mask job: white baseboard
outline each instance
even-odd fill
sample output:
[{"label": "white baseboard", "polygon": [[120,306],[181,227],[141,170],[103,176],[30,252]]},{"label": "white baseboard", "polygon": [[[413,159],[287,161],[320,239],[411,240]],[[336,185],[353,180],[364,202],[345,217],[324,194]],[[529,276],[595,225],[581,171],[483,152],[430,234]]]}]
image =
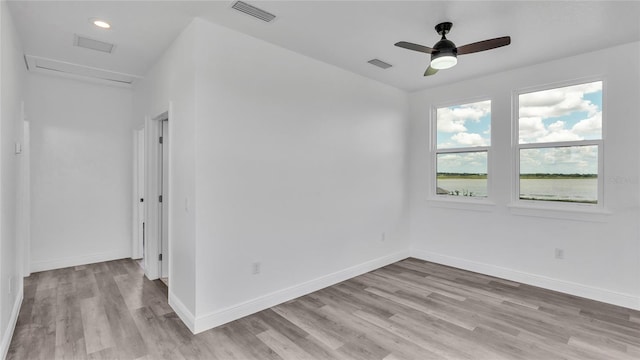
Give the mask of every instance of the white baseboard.
[{"label": "white baseboard", "polygon": [[131,255],[130,249],[108,252],[61,258],[41,261],[32,261],[30,269],[32,273],[42,271],[65,268],[67,267],[83,265],[100,262],[120,259],[125,258],[129,258]]},{"label": "white baseboard", "polygon": [[379,258],[323,276],[306,282],[265,295],[260,297],[201,316],[196,317],[195,322],[194,333],[198,333],[224,324],[288,301],[360,275],[365,273],[407,258],[409,255],[409,251],[403,251]]},{"label": "white baseboard", "polygon": [[488,264],[431,252],[417,249],[412,249],[411,256],[418,259],[476,272],[505,279],[556,291],[586,298],[624,307],[633,309],[640,310],[640,297],[632,295],[558,279],[552,278]]},{"label": "white baseboard", "polygon": [[169,296],[168,303],[180,318],[183,322],[189,329],[193,333],[195,334],[195,317],[182,302],[182,301],[171,292],[169,292]]},{"label": "white baseboard", "polygon": [[4,330],[1,343],[0,344],[0,354],[2,359],[6,359],[11,342],[16,326],[22,302],[23,298],[23,293],[24,292],[20,291],[13,305],[7,328]]}]

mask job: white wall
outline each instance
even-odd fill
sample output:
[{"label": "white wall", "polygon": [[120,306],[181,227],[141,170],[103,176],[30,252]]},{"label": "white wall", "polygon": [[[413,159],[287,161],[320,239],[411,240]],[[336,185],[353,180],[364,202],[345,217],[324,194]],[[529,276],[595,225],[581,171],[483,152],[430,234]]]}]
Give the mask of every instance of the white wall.
[{"label": "white wall", "polygon": [[[194,208],[196,200],[195,189],[195,67],[194,49],[195,35],[194,25],[190,24],[178,37],[134,89],[135,122],[141,125],[146,121],[149,126],[154,118],[170,109],[169,118],[170,158],[171,176],[169,182],[170,229],[171,247],[169,254],[170,270],[169,302],[187,324],[192,324],[195,312],[195,222],[196,216]],[[158,250],[153,241],[158,235],[154,228],[149,226],[151,217],[155,215],[154,209],[158,208],[157,196],[149,194],[145,202],[147,207],[147,238],[146,243],[148,253],[157,254]],[[148,127],[146,143],[150,152],[157,144],[157,138]],[[153,259],[145,259],[148,265],[147,273],[154,273],[157,278],[157,263],[153,264]],[[151,174],[157,174],[155,167],[151,166],[147,170],[147,177]],[[156,159],[151,156],[146,159],[152,166]],[[173,198],[182,200],[173,202]],[[189,199],[185,205],[184,199]]]},{"label": "white wall", "polygon": [[[196,21],[196,74],[197,121],[196,128],[197,249],[196,254],[197,330],[203,330],[408,256],[408,244],[405,223],[405,137],[408,103],[404,92],[206,21]],[[261,274],[252,274],[253,262],[261,263]]]},{"label": "white wall", "polygon": [[[639,216],[639,142],[640,128],[638,120],[640,91],[639,60],[640,45],[636,43],[488,76],[411,94],[410,166],[411,238],[414,255],[421,258],[520,281],[630,307],[640,308],[640,245],[638,224]],[[605,79],[604,122],[605,131],[604,164],[605,205],[610,215],[590,215],[549,211],[532,211],[510,208],[512,183],[513,151],[511,145],[512,111],[511,95],[513,90],[600,75]],[[435,104],[448,103],[486,95],[493,100],[492,121],[492,172],[495,194],[495,206],[459,208],[442,207],[438,202],[426,200],[431,180],[429,172],[429,110]],[[564,248],[565,260],[554,259],[554,248]],[[613,58],[610,54],[625,54]]]},{"label": "white wall", "polygon": [[40,74],[29,74],[27,81],[28,93],[27,110],[31,127],[31,197],[32,201],[31,224],[31,271],[38,271],[100,261],[129,257],[131,249],[132,143],[132,90]]},{"label": "white wall", "polygon": [[[406,223],[404,139],[407,119],[407,97],[403,92],[197,18],[179,37],[135,89],[136,122],[156,116],[169,108],[170,156],[170,303],[192,330],[201,331],[407,256],[408,245]],[[253,262],[261,262],[261,274],[252,275]],[[256,66],[255,54],[260,54],[261,66]]]},{"label": "white wall", "polygon": [[22,297],[22,263],[19,254],[18,233],[17,224],[20,220],[17,215],[18,204],[22,199],[18,196],[19,190],[18,185],[21,161],[21,157],[15,154],[14,147],[15,143],[22,143],[22,107],[25,69],[22,57],[22,49],[11,17],[5,1],[1,1],[0,6],[0,137],[0,340],[0,357],[4,357],[7,352],[17,317]]}]

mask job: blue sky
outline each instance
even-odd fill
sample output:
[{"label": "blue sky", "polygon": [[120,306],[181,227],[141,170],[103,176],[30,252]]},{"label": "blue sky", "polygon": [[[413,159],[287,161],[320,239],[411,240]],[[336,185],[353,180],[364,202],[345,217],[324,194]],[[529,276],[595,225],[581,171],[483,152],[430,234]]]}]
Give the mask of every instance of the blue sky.
[{"label": "blue sky", "polygon": [[438,149],[447,148],[471,147],[480,146],[489,146],[491,142],[491,105],[489,100],[478,102],[441,108],[437,109],[437,145]]},{"label": "blue sky", "polygon": [[[519,95],[519,112],[518,127],[520,144],[525,144],[559,142],[569,146],[571,141],[602,139],[602,81],[589,83],[528,93]],[[491,106],[488,100],[479,102],[439,108],[436,112],[437,124],[437,149],[465,148],[491,145]],[[553,147],[545,150],[521,150],[521,173],[564,173],[597,174],[597,147]],[[465,155],[457,154],[440,154],[437,159],[438,172],[486,173],[486,155],[477,152]]]},{"label": "blue sky", "polygon": [[[478,102],[441,108],[437,109],[437,145],[438,149],[451,148],[464,148],[482,146],[489,146],[491,142],[491,105],[489,100]],[[450,153],[437,155],[437,172],[472,173],[487,174],[487,152],[470,152],[468,153]]]},{"label": "blue sky", "polygon": [[[602,139],[602,81],[589,83],[519,95],[519,144],[555,142],[562,142],[569,146],[571,141]],[[596,146],[581,146],[579,147],[566,147],[530,150],[522,150],[520,154],[520,161],[521,173],[530,173],[597,174],[598,155]]]}]

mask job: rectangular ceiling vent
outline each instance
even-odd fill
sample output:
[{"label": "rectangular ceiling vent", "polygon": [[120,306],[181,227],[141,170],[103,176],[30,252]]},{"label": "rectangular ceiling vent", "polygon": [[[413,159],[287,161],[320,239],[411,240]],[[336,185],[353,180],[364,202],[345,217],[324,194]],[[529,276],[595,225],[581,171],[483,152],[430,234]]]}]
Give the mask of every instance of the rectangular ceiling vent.
[{"label": "rectangular ceiling vent", "polygon": [[271,22],[276,16],[268,12],[251,5],[242,1],[236,1],[232,6],[232,8],[246,14],[266,22]]},{"label": "rectangular ceiling vent", "polygon": [[89,49],[103,52],[108,53],[112,53],[116,45],[109,43],[92,39],[82,36],[76,34],[74,37],[74,46],[76,46]]},{"label": "rectangular ceiling vent", "polygon": [[140,76],[116,72],[62,61],[34,56],[25,54],[24,57],[29,71],[61,76],[113,85],[124,86],[130,86],[136,80],[140,78]]},{"label": "rectangular ceiling vent", "polygon": [[373,59],[368,61],[368,63],[369,63],[380,68],[385,69],[392,67],[392,65],[378,59]]}]

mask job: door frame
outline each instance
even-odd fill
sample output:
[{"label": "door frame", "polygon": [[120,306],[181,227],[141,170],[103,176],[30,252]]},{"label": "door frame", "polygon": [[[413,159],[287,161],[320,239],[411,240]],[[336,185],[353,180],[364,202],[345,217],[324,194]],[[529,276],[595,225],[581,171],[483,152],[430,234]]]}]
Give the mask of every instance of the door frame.
[{"label": "door frame", "polygon": [[133,215],[132,238],[132,259],[140,259],[144,257],[144,234],[145,212],[145,187],[146,183],[145,174],[145,128],[143,127],[133,131],[133,192],[132,209]]},{"label": "door frame", "polygon": [[162,261],[159,261],[160,267],[160,278],[169,278],[169,268],[168,270],[169,256],[168,242],[169,234],[168,227],[169,217],[168,215],[170,204],[168,197],[169,193],[169,150],[171,142],[171,139],[168,128],[169,124],[168,116],[167,119],[160,121],[161,136],[163,140],[160,147],[162,160],[159,175],[161,186],[161,192],[163,199],[160,205],[161,216],[160,217],[160,245],[159,250],[163,257]]},{"label": "door frame", "polygon": [[[162,220],[161,204],[159,200],[160,191],[164,190],[164,197],[167,203],[171,205],[171,180],[172,156],[171,141],[165,152],[168,156],[168,184],[161,189],[162,169],[159,164],[162,148],[159,143],[159,138],[162,131],[162,122],[171,119],[172,107],[171,102],[168,110],[154,117],[146,117],[144,130],[145,134],[145,194],[144,198],[145,222],[144,271],[148,279],[153,280],[160,278],[162,269],[159,257],[162,250],[161,234]],[[167,236],[168,248],[171,249],[171,209],[167,206]],[[163,261],[168,264],[169,278],[171,273],[171,250],[168,255],[163,255]],[[171,120],[168,124],[168,137],[171,138],[172,130]]]},{"label": "door frame", "polygon": [[31,237],[30,233],[31,223],[31,207],[30,154],[30,124],[26,117],[25,110],[25,104],[22,100],[21,107],[22,144],[20,146],[19,170],[18,179],[17,224],[18,252],[19,258],[18,265],[19,269],[18,273],[23,277],[30,276],[31,272]]}]

